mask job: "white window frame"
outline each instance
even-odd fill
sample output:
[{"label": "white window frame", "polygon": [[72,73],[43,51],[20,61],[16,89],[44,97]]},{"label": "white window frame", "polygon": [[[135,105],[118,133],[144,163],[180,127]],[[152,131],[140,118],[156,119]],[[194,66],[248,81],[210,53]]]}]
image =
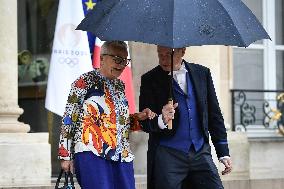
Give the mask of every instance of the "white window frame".
[{"label": "white window frame", "polygon": [[[263,50],[263,61],[264,65],[263,74],[264,78],[263,82],[264,90],[277,90],[276,63],[276,52],[279,50],[284,52],[284,45],[276,45],[276,29],[275,25],[276,21],[275,12],[276,11],[275,6],[276,5],[275,0],[262,0],[262,15],[263,21],[262,19],[263,26],[266,30],[270,36],[271,40],[264,40],[262,44],[252,44],[246,49]],[[248,133],[248,136],[252,138],[257,137],[255,138],[264,137],[281,137],[273,130],[265,130],[262,132],[256,132]],[[267,99],[275,98],[275,94],[265,94],[264,98]],[[276,107],[276,103],[271,105]],[[232,47],[235,49],[241,47]]]}]

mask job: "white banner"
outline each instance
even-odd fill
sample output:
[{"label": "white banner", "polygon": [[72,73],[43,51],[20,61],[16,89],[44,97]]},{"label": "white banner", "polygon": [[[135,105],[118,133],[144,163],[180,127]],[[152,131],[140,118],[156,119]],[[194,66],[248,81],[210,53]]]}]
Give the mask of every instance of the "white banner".
[{"label": "white banner", "polygon": [[84,17],[82,2],[81,0],[60,0],[59,5],[54,38],[53,47],[50,64],[46,97],[45,106],[48,110],[61,116],[63,115],[69,92],[71,87],[71,83],[83,73],[87,72],[93,69],[92,65],[87,34],[86,32],[75,30],[76,27],[81,21]]}]

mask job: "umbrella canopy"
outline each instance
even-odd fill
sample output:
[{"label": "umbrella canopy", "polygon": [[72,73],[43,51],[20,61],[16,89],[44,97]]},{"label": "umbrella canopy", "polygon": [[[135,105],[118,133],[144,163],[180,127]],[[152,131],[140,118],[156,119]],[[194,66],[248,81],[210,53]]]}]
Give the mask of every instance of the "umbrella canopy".
[{"label": "umbrella canopy", "polygon": [[239,0],[143,0],[101,0],[96,6],[86,17],[76,29],[92,32],[102,40],[117,40],[134,41],[160,45],[168,47],[175,48],[190,46],[211,45],[228,45],[233,46],[246,47],[255,41],[262,39],[271,39],[252,12]]}]

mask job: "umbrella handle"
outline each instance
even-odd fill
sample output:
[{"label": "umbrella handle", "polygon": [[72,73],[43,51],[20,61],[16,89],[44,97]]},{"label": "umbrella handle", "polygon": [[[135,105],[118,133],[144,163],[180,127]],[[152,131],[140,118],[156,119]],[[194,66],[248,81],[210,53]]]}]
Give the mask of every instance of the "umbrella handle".
[{"label": "umbrella handle", "polygon": [[[168,125],[168,129],[171,130],[172,128],[172,120],[170,120],[167,125]],[[173,100],[169,100],[168,103],[169,104],[173,105]]]}]

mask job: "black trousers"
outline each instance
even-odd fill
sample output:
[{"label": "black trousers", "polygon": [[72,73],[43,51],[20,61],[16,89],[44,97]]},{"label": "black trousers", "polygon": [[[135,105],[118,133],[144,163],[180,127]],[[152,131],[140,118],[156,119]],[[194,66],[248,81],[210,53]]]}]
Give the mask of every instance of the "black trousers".
[{"label": "black trousers", "polygon": [[156,153],[155,159],[154,176],[155,189],[223,189],[222,183],[220,178],[216,167],[213,161],[211,154],[211,149],[209,144],[205,143],[201,150],[197,152],[192,148],[188,154],[175,149],[163,146],[158,146]]}]

